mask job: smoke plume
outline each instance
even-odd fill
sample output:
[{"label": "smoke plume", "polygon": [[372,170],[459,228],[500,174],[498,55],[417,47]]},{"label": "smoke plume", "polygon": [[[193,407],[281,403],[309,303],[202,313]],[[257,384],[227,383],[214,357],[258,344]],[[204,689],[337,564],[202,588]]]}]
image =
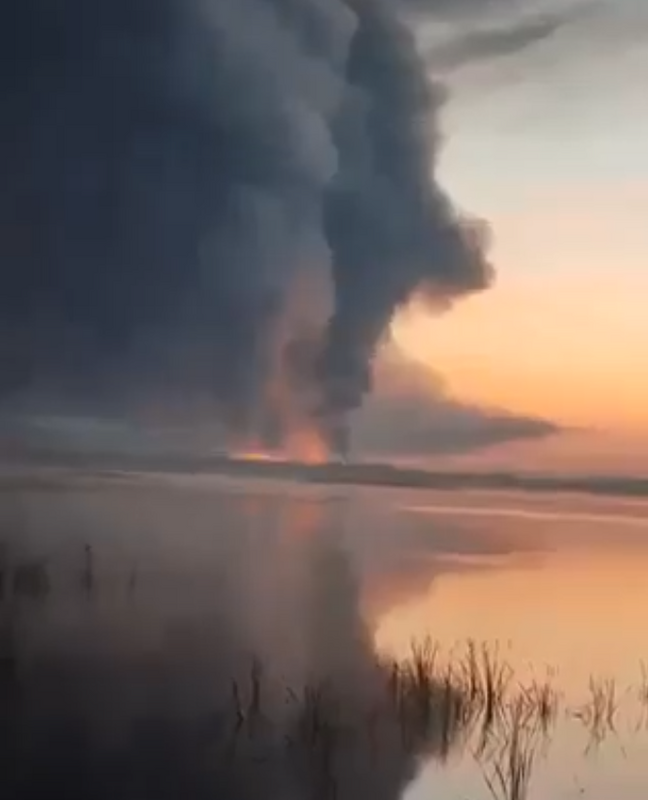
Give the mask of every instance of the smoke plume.
[{"label": "smoke plume", "polygon": [[463,454],[498,445],[523,441],[542,441],[565,431],[563,427],[548,419],[537,416],[512,412],[498,408],[489,408],[458,400],[435,374],[422,364],[408,359],[394,345],[382,351],[375,372],[376,391],[366,402],[361,413],[353,417],[354,450],[364,455],[384,457],[427,458],[439,455]]},{"label": "smoke plume", "polygon": [[[0,26],[2,115],[0,213],[0,393],[5,406],[37,402],[51,408],[121,414],[164,400],[169,406],[206,395],[233,434],[246,434],[272,428],[272,403],[263,402],[278,366],[295,351],[311,354],[289,365],[292,386],[304,387],[306,410],[328,433],[344,433],[346,416],[370,389],[372,358],[394,312],[417,290],[445,300],[486,287],[490,277],[481,225],[465,221],[435,180],[443,89],[429,82],[412,33],[398,14],[406,6],[374,0],[93,0],[26,0],[6,6]],[[323,280],[327,289],[315,298],[307,347],[299,347],[299,325],[286,336],[285,319],[296,283]]]}]

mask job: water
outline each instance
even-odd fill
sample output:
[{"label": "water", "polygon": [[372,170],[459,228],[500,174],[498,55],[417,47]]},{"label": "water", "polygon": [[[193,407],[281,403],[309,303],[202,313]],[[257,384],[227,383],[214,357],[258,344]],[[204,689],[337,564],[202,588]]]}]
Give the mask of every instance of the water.
[{"label": "water", "polygon": [[[359,489],[238,481],[207,477],[139,475],[48,480],[38,490],[30,481],[5,491],[0,502],[0,527],[16,559],[47,558],[53,600],[29,617],[26,653],[42,650],[46,631],[55,629],[57,642],[80,644],[103,637],[132,652],[159,653],[172,632],[195,661],[205,654],[195,645],[218,632],[208,669],[235,670],[234,651],[258,653],[274,677],[295,685],[318,670],[350,674],[380,657],[409,658],[413,641],[435,640],[444,663],[463,659],[467,640],[486,643],[514,672],[507,692],[514,698],[518,685],[549,681],[558,706],[553,720],[535,746],[527,798],[534,800],[643,798],[648,780],[648,701],[642,661],[648,662],[648,582],[648,503],[601,498]],[[492,797],[488,784],[498,763],[494,746],[480,754],[478,726],[446,750],[437,743],[419,747],[409,760],[392,758],[388,767],[363,764],[363,777],[354,776],[355,797],[466,800]],[[79,601],[89,545],[92,556],[92,611]],[[593,724],[591,712],[597,687],[608,692],[603,724]],[[187,643],[187,622],[196,635]]]},{"label": "water", "polygon": [[[510,546],[494,557],[476,553],[458,569],[451,563],[432,577],[429,585],[382,612],[374,631],[379,648],[402,655],[406,653],[412,636],[431,635],[449,649],[457,642],[469,638],[498,642],[521,681],[549,676],[561,696],[560,709],[546,745],[535,759],[528,798],[559,800],[581,796],[601,800],[612,797],[643,798],[648,781],[645,674],[642,662],[648,655],[648,631],[645,625],[648,589],[645,579],[648,562],[648,506],[642,503],[574,498],[481,497],[477,498],[428,498],[415,511],[428,520],[431,528],[445,530],[449,541],[491,543],[495,549],[504,538]],[[426,766],[405,795],[408,800],[430,796],[432,790],[442,798],[489,797],[483,785],[486,768],[465,752],[442,771],[435,765]],[[614,681],[614,717],[597,731],[580,712],[592,703],[591,679],[599,686]]]}]

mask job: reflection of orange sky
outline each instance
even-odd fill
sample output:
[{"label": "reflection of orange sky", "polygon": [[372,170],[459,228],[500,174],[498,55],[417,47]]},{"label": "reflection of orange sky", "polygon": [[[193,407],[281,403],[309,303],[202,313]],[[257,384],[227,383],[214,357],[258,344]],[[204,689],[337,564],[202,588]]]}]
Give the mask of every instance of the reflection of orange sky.
[{"label": "reflection of orange sky", "polygon": [[396,335],[407,351],[438,369],[456,394],[462,398],[531,414],[546,415],[570,424],[591,425],[622,431],[648,431],[648,380],[644,377],[645,344],[648,340],[648,317],[646,313],[648,236],[644,221],[648,187],[627,187],[623,213],[610,214],[606,192],[585,196],[580,194],[522,198],[518,211],[491,217],[495,236],[494,260],[498,269],[498,281],[491,290],[463,301],[442,318],[430,319],[417,312],[395,324]]},{"label": "reflection of orange sky", "polygon": [[376,639],[379,648],[401,656],[407,655],[413,637],[432,636],[448,649],[470,638],[511,645],[509,656],[520,670],[530,663],[540,672],[546,666],[559,668],[564,688],[584,689],[590,674],[612,674],[620,680],[637,681],[640,662],[648,652],[648,630],[645,624],[645,610],[648,606],[648,584],[645,579],[648,568],[648,554],[629,551],[612,554],[608,552],[550,555],[541,565],[510,566],[498,569],[440,575],[426,593],[384,615],[377,626]]},{"label": "reflection of orange sky", "polygon": [[326,507],[321,496],[315,494],[283,493],[286,487],[283,483],[250,492],[248,483],[246,483],[241,508],[246,519],[256,525],[267,526],[270,520],[275,524],[281,541],[287,547],[313,538],[321,529],[326,517]]}]

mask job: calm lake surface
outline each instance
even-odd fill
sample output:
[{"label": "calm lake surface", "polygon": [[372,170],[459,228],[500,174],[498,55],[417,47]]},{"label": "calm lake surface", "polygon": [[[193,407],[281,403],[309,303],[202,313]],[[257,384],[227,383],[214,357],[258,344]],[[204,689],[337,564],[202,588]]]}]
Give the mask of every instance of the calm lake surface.
[{"label": "calm lake surface", "polygon": [[[98,606],[111,610],[141,646],[153,648],[172,622],[227,610],[234,635],[289,680],[314,664],[335,666],[352,657],[357,641],[366,636],[377,654],[407,659],[414,641],[434,640],[442,658],[450,660],[471,640],[488,643],[515,671],[510,685],[549,680],[560,701],[554,724],[534,757],[528,799],[557,800],[572,798],[644,800],[648,786],[648,701],[643,660],[648,664],[648,503],[604,498],[337,488],[206,477],[143,476],[58,478],[39,487],[29,484],[4,490],[0,504],[0,526],[10,547],[22,557],[46,557],[51,570],[52,591],[71,598],[69,575],[86,570],[89,544]],[[389,797],[476,800],[493,796],[487,784],[489,765],[480,761],[470,740],[442,759],[421,753],[406,780]],[[591,702],[593,686],[611,686],[607,723],[595,731],[583,711]],[[75,628],[75,604],[70,600],[41,613],[40,627],[49,613],[66,631]]]}]

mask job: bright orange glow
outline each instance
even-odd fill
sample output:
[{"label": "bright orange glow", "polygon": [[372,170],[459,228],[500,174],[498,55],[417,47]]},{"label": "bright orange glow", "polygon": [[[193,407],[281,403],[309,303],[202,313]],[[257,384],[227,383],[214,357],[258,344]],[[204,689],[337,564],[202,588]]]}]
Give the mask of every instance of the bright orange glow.
[{"label": "bright orange glow", "polygon": [[[283,433],[281,447],[275,451],[247,442],[237,457],[259,461],[296,461],[309,464],[325,463],[329,456],[329,448],[313,421],[312,409],[319,402],[314,388],[316,381],[312,381],[313,386],[305,387],[302,380],[296,382],[286,358],[286,352],[297,338],[304,348],[315,347],[318,338],[313,334],[319,330],[317,323],[312,322],[320,317],[312,307],[312,298],[322,298],[326,293],[323,288],[312,284],[312,277],[307,277],[295,282],[283,319],[274,332],[274,339],[271,343],[271,375],[263,390],[263,403]],[[310,313],[305,319],[299,316],[299,312],[306,310]]]},{"label": "bright orange glow", "polygon": [[325,463],[328,459],[328,450],[322,439],[315,430],[306,427],[299,428],[289,434],[286,448],[286,452],[291,459],[310,464]]},{"label": "bright orange glow", "polygon": [[547,416],[568,425],[591,426],[628,434],[648,433],[648,382],[643,368],[648,327],[645,305],[648,277],[644,268],[648,237],[643,219],[648,195],[648,186],[630,187],[624,192],[623,214],[611,213],[608,192],[598,195],[533,196],[516,211],[489,214],[495,233],[493,258],[499,273],[493,289],[460,301],[449,313],[435,316],[416,306],[394,323],[394,335],[407,354],[426,363],[443,377],[452,393],[464,400],[528,414]]},{"label": "bright orange glow", "polygon": [[315,428],[306,424],[298,425],[295,419],[295,426],[289,429],[283,448],[276,451],[270,451],[258,446],[245,447],[241,450],[237,450],[232,453],[233,457],[243,460],[267,462],[280,462],[295,461],[307,464],[319,464],[328,462],[329,452],[327,446]]},{"label": "bright orange glow", "polygon": [[328,459],[328,451],[321,439],[314,431],[299,430],[290,434],[283,450],[275,452],[254,449],[250,450],[234,451],[232,457],[243,460],[274,463],[291,461],[295,461],[307,464],[317,464],[326,463]]},{"label": "bright orange glow", "polygon": [[279,462],[287,460],[285,456],[260,450],[244,450],[242,451],[235,451],[231,454],[233,458],[241,460],[250,461],[273,462]]}]

